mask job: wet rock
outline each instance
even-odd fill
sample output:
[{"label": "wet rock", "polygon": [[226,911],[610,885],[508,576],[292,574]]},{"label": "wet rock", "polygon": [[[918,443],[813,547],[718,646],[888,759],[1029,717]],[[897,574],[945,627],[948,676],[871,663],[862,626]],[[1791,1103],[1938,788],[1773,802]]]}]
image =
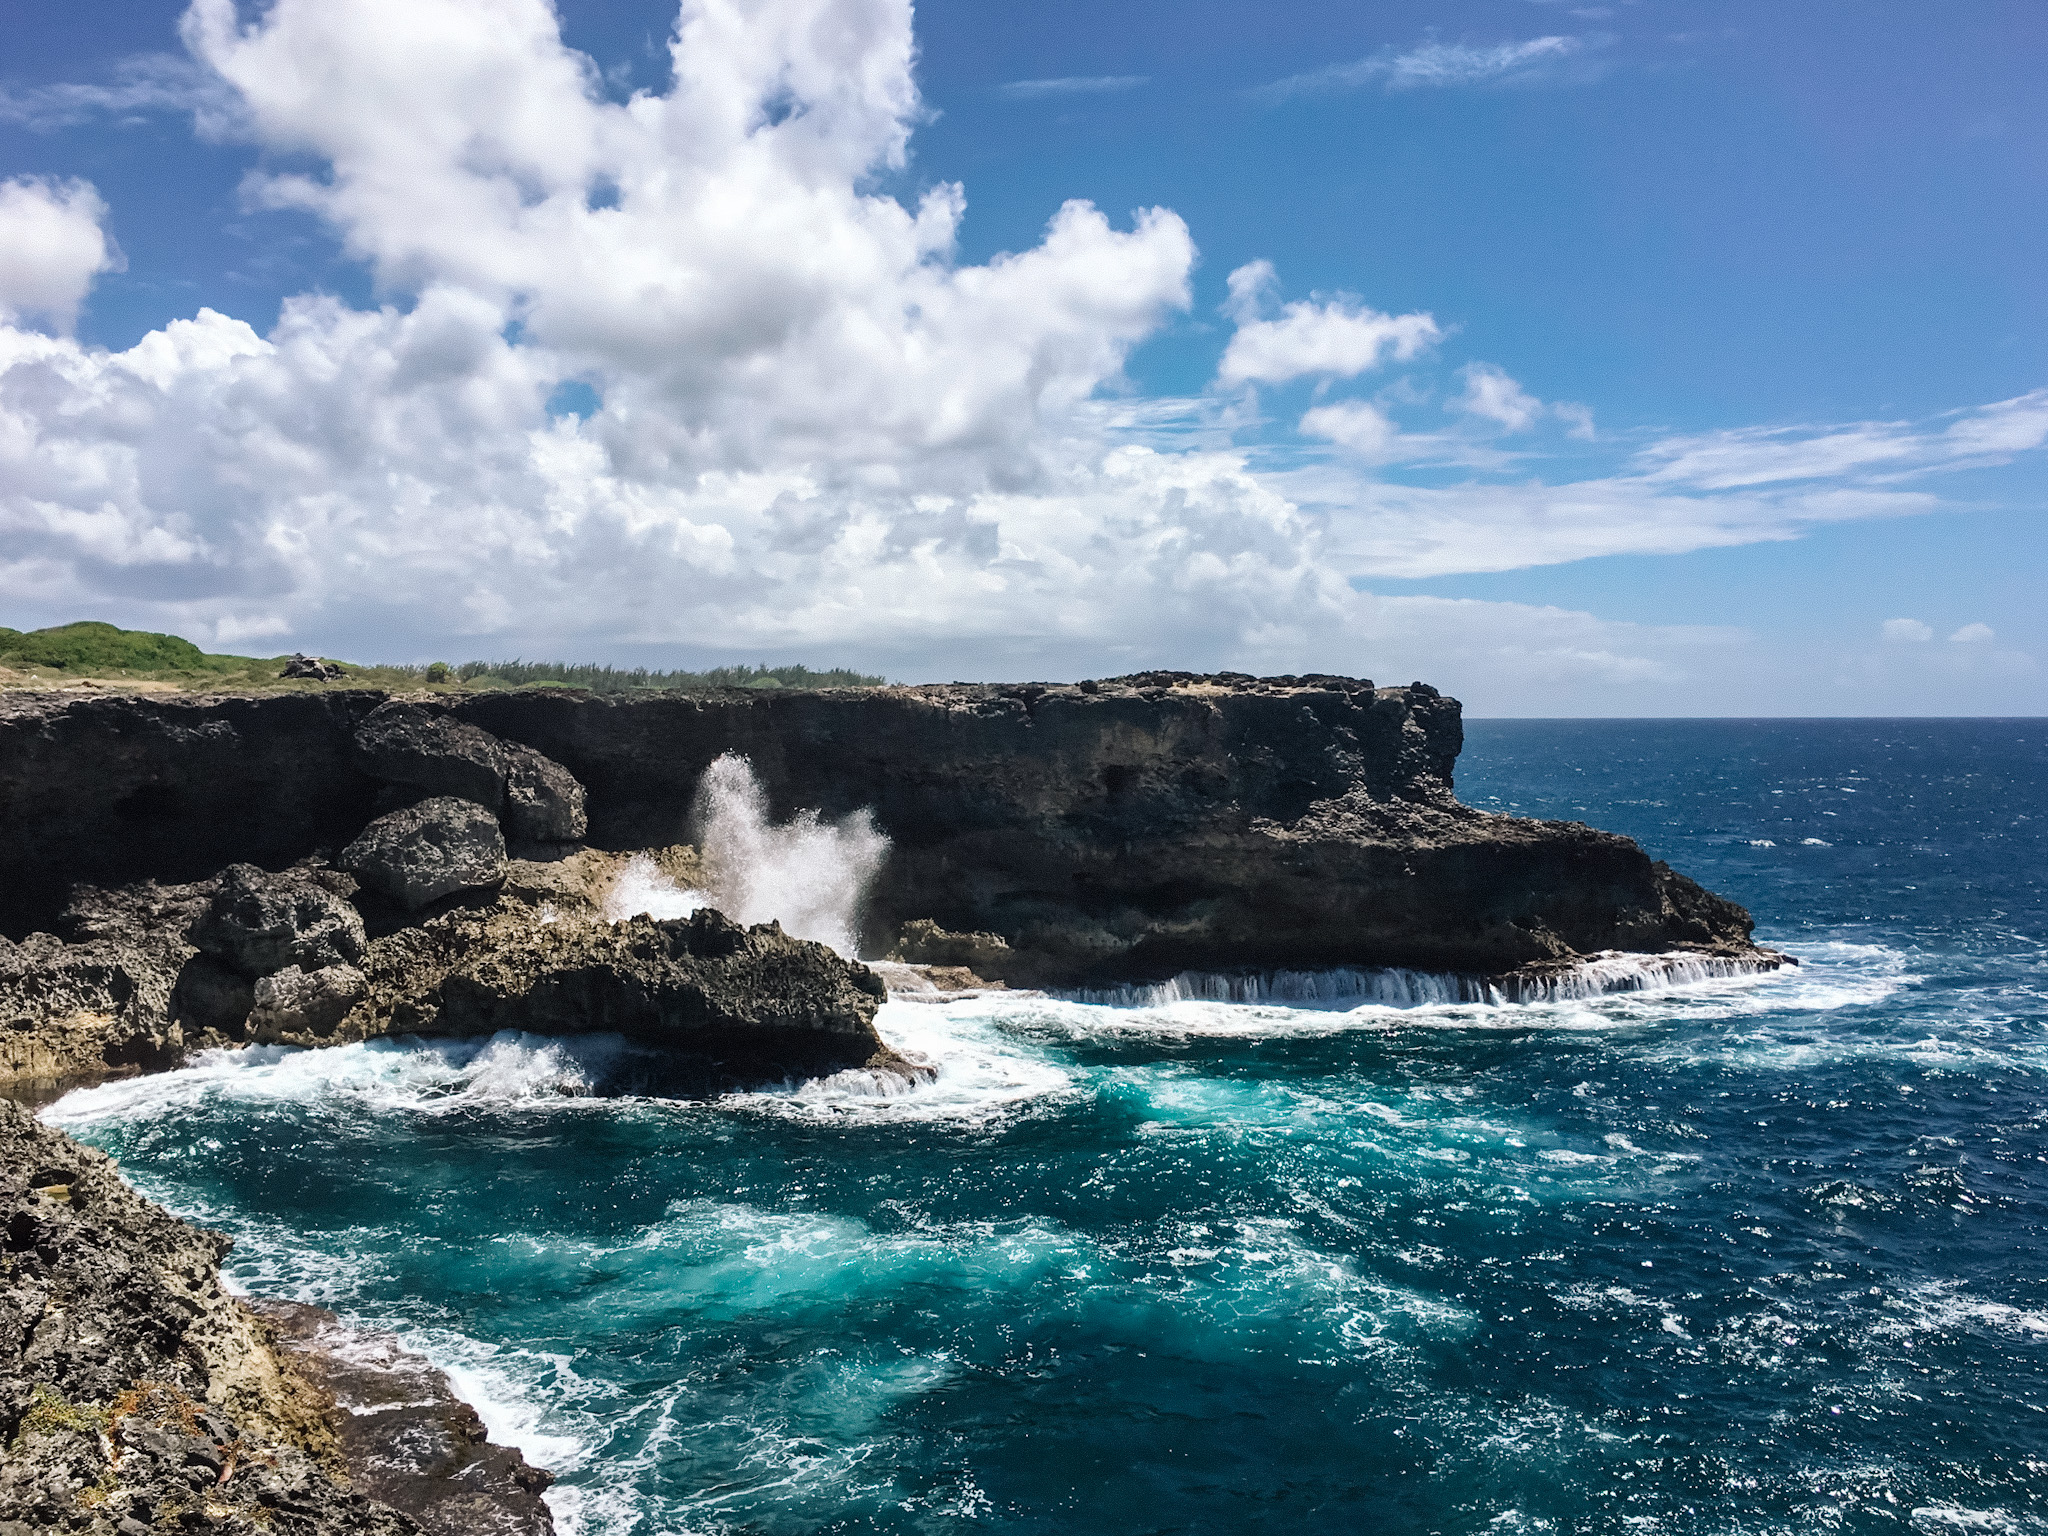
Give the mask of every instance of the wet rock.
[{"label": "wet rock", "polygon": [[529,1465],[516,1449],[492,1444],[475,1410],[455,1396],[445,1375],[422,1358],[403,1349],[392,1335],[344,1328],[333,1312],[302,1304],[258,1300],[254,1307],[277,1328],[280,1343],[303,1373],[336,1400],[331,1420],[360,1491],[409,1515],[435,1536],[548,1536],[554,1528],[548,1507],[538,1496],[554,1481],[549,1471]]},{"label": "wet rock", "polygon": [[917,1069],[884,1046],[872,1023],[887,991],[872,970],[817,943],[790,938],[775,923],[744,928],[709,908],[675,921],[638,917],[619,923],[553,920],[520,902],[504,901],[485,911],[457,909],[374,941],[365,965],[370,994],[325,1043],[395,1034],[484,1037],[507,1029],[557,1034],[616,1033],[644,1050],[645,1091],[678,1093],[815,1076],[861,1066],[916,1075]]},{"label": "wet rock", "polygon": [[584,788],[568,770],[542,754],[524,746],[507,746],[508,773],[503,825],[509,837],[520,842],[547,843],[575,842],[585,836],[588,828]]},{"label": "wet rock", "polygon": [[354,757],[364,772],[384,783],[419,798],[449,796],[469,800],[495,813],[504,805],[509,764],[504,744],[488,733],[445,712],[418,704],[393,701],[374,709],[354,734]]},{"label": "wet rock", "polygon": [[321,1038],[332,1035],[337,1025],[368,992],[366,975],[352,965],[337,964],[307,972],[293,965],[255,982],[251,1008],[247,1016],[247,1035],[253,1042],[266,1043],[293,1037]]},{"label": "wet rock", "polygon": [[451,796],[437,796],[375,819],[335,862],[366,886],[411,911],[458,892],[495,887],[503,877],[507,853],[496,815],[476,802]]},{"label": "wet rock", "polygon": [[213,901],[191,929],[192,942],[201,950],[247,978],[260,978],[290,966],[311,970],[360,960],[367,942],[361,917],[353,906],[311,873],[299,869],[274,874],[249,864],[235,864],[223,871]]}]

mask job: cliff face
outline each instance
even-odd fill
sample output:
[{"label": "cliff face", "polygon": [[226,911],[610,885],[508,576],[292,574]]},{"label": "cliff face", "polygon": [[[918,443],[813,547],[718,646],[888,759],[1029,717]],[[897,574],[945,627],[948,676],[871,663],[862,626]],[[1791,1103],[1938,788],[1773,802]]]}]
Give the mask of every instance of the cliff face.
[{"label": "cliff face", "polygon": [[[693,791],[709,763],[728,750],[748,756],[779,815],[810,806],[833,816],[868,807],[894,844],[865,918],[868,951],[987,965],[1012,983],[1070,985],[1163,978],[1180,970],[1393,965],[1491,974],[1602,950],[1746,952],[1748,915],[1646,857],[1632,841],[1581,826],[1487,815],[1456,803],[1451,775],[1462,740],[1460,705],[1422,685],[1388,689],[1342,678],[1266,679],[1153,674],[1101,683],[603,696],[545,689],[472,695],[451,707],[460,720],[561,763],[586,787],[590,843],[615,850],[688,842]],[[383,696],[339,691],[322,697],[0,696],[0,929],[15,935],[51,924],[73,882],[198,879],[237,859],[271,868],[349,842],[376,808],[376,789],[349,752],[355,728]]]}]

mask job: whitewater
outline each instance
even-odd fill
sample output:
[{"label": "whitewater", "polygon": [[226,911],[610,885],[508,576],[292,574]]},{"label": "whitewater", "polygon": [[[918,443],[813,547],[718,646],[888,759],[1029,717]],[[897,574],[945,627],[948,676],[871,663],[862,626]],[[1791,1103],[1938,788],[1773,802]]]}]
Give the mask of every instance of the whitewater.
[{"label": "whitewater", "polygon": [[[855,1073],[692,1103],[632,1096],[633,1050],[620,1040],[527,1037],[214,1054],[181,1071],[72,1093],[45,1117],[114,1154],[146,1194],[236,1238],[226,1273],[247,1291],[317,1302],[398,1337],[446,1369],[494,1433],[561,1475],[548,1499],[569,1532],[1137,1531],[2048,1531],[2048,976],[2048,727],[2039,722],[1471,722],[1459,789],[1471,804],[1612,826],[1747,906],[1801,967],[1764,976],[1641,966],[1517,1000],[1423,976],[1190,977],[1112,995],[891,1001],[877,1021],[886,1039],[938,1069],[922,1086]],[[844,895],[796,879],[828,835],[844,855],[881,857],[871,826],[753,828],[720,879],[808,850],[755,888],[843,938]],[[622,901],[689,904],[650,867]]]}]

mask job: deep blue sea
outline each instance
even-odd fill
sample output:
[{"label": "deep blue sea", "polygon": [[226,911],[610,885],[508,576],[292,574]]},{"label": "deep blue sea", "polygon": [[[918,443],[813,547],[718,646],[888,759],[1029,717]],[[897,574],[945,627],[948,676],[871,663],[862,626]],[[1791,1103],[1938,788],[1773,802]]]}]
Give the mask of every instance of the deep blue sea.
[{"label": "deep blue sea", "polygon": [[496,1432],[562,1475],[550,1498],[567,1532],[1277,1532],[2048,1532],[2048,722],[1472,722],[1459,782],[1469,803],[1615,828],[1754,911],[1762,938],[1804,958],[1798,972],[1557,1005],[1299,1009],[1186,1002],[1143,1011],[1040,1000],[888,1005],[883,1033],[941,1063],[937,1085],[890,1099],[841,1083],[695,1103],[562,1095],[562,1085],[603,1081],[608,1048],[533,1038],[211,1058],[190,1070],[70,1095],[46,1117],[116,1154],[144,1192],[237,1238],[228,1271],[246,1289],[319,1302],[401,1337],[448,1368]]}]

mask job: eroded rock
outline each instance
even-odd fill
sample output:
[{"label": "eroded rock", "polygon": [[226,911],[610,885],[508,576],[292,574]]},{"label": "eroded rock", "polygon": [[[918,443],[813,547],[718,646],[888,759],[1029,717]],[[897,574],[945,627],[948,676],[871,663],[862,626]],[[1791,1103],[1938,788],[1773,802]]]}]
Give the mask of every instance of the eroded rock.
[{"label": "eroded rock", "polygon": [[269,1329],[220,1283],[218,1264],[229,1240],[183,1223],[128,1189],[107,1157],[35,1122],[19,1106],[0,1100],[0,1446],[0,1529],[68,1530],[106,1536],[140,1530],[206,1529],[252,1536],[409,1536],[422,1528],[411,1519],[349,1489],[327,1399],[278,1358]]},{"label": "eroded rock", "polygon": [[423,797],[451,796],[471,801],[496,813],[504,803],[509,763],[504,744],[491,734],[440,710],[409,702],[390,701],[375,708],[355,732],[352,754],[362,770],[373,778]]},{"label": "eroded rock", "polygon": [[362,957],[368,940],[359,913],[331,884],[335,877],[298,869],[273,874],[249,864],[233,864],[223,871],[213,900],[191,929],[191,940],[199,949],[245,977],[258,979],[291,966],[310,970],[352,963]]},{"label": "eroded rock", "polygon": [[506,746],[508,764],[507,787],[503,820],[508,837],[522,842],[553,843],[573,842],[584,837],[588,827],[583,786],[566,768],[533,749],[517,745]]},{"label": "eroded rock", "polygon": [[504,840],[495,814],[475,801],[442,795],[376,818],[336,861],[341,869],[409,911],[458,892],[492,888],[503,878],[506,859]]},{"label": "eroded rock", "polygon": [[255,982],[246,1024],[249,1039],[260,1044],[295,1038],[323,1038],[332,1035],[337,1025],[369,992],[365,974],[352,965],[338,964],[307,971],[293,965]]}]

